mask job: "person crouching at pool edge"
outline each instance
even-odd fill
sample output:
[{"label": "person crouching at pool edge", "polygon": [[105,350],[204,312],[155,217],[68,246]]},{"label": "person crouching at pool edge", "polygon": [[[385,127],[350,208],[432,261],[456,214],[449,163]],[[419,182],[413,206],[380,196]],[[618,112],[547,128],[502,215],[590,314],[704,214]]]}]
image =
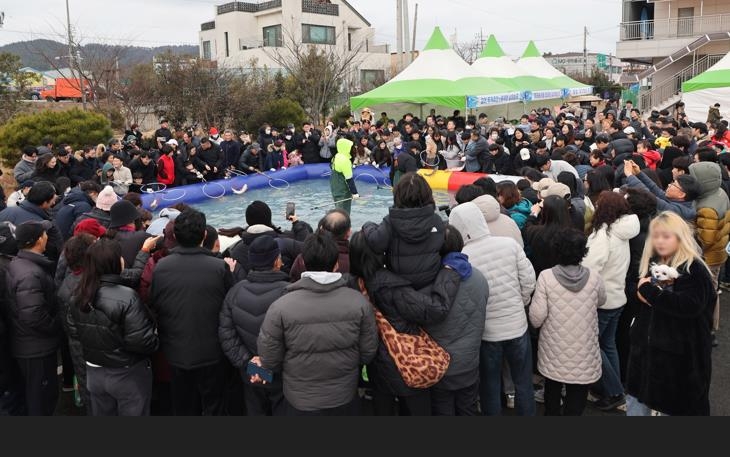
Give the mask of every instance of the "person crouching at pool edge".
[{"label": "person crouching at pool edge", "polygon": [[335,207],[347,211],[350,215],[352,201],[360,198],[354,180],[352,162],[352,151],[354,146],[354,142],[351,135],[347,135],[347,137],[340,138],[336,144],[337,152],[333,158],[331,163],[332,173],[330,181],[332,195],[335,203]]}]

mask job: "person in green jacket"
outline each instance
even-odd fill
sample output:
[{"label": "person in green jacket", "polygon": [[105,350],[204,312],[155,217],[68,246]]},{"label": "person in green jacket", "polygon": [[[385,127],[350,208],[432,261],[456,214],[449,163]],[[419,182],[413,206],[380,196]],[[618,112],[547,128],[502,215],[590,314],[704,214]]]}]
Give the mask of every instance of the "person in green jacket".
[{"label": "person in green jacket", "polygon": [[359,196],[355,183],[353,175],[353,167],[351,157],[354,142],[347,138],[342,138],[337,141],[336,146],[337,152],[332,160],[332,173],[330,181],[331,189],[336,208],[344,210],[351,214],[351,205],[353,200],[357,200]]}]

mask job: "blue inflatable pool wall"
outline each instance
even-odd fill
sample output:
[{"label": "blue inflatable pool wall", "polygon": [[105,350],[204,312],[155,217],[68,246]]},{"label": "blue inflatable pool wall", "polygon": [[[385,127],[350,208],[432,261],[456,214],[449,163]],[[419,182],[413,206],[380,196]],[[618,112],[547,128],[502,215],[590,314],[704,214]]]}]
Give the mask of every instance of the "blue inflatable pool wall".
[{"label": "blue inflatable pool wall", "polygon": [[[261,189],[270,186],[270,176],[276,187],[287,187],[283,182],[293,183],[306,180],[323,179],[329,179],[331,174],[330,164],[325,163],[300,166],[274,172],[266,172],[267,177],[259,174],[244,176],[238,176],[231,179],[214,181],[207,184],[199,184],[170,188],[161,192],[142,194],[143,207],[154,212],[180,203],[193,204],[202,202],[212,198],[220,198],[235,194],[234,189],[238,191],[247,185],[249,190]],[[371,166],[360,166],[353,170],[356,181],[366,183],[381,185],[390,185],[389,168],[377,169]]]}]

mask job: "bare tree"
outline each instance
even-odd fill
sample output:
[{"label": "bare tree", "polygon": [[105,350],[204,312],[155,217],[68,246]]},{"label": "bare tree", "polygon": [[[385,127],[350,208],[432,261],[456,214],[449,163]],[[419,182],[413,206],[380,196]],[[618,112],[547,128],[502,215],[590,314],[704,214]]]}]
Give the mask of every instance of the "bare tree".
[{"label": "bare tree", "polygon": [[154,111],[158,108],[158,104],[155,98],[155,76],[153,64],[141,64],[128,68],[122,69],[119,86],[116,93],[122,113],[128,124],[141,124],[150,112]]},{"label": "bare tree", "polygon": [[293,33],[294,27],[293,22],[291,27],[282,31],[283,37],[281,47],[264,47],[266,54],[280,66],[286,74],[293,78],[301,92],[301,102],[306,113],[314,121],[320,124],[323,117],[346,88],[350,75],[357,70],[364,59],[363,51],[366,45],[365,41],[345,46],[348,41],[347,35],[342,32],[338,33],[333,44],[319,44],[315,45],[302,43]]},{"label": "bare tree", "polygon": [[482,50],[482,43],[478,40],[474,40],[470,42],[454,43],[453,48],[456,53],[464,60],[471,65],[474,62],[478,59]]}]

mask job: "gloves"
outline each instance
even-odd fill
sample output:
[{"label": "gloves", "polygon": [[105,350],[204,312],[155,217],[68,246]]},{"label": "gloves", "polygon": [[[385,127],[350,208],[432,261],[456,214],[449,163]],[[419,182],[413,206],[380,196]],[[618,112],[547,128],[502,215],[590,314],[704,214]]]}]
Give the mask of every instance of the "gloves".
[{"label": "gloves", "polygon": [[359,194],[353,194],[352,196],[352,200],[355,201],[355,200],[359,200],[360,198]]}]

